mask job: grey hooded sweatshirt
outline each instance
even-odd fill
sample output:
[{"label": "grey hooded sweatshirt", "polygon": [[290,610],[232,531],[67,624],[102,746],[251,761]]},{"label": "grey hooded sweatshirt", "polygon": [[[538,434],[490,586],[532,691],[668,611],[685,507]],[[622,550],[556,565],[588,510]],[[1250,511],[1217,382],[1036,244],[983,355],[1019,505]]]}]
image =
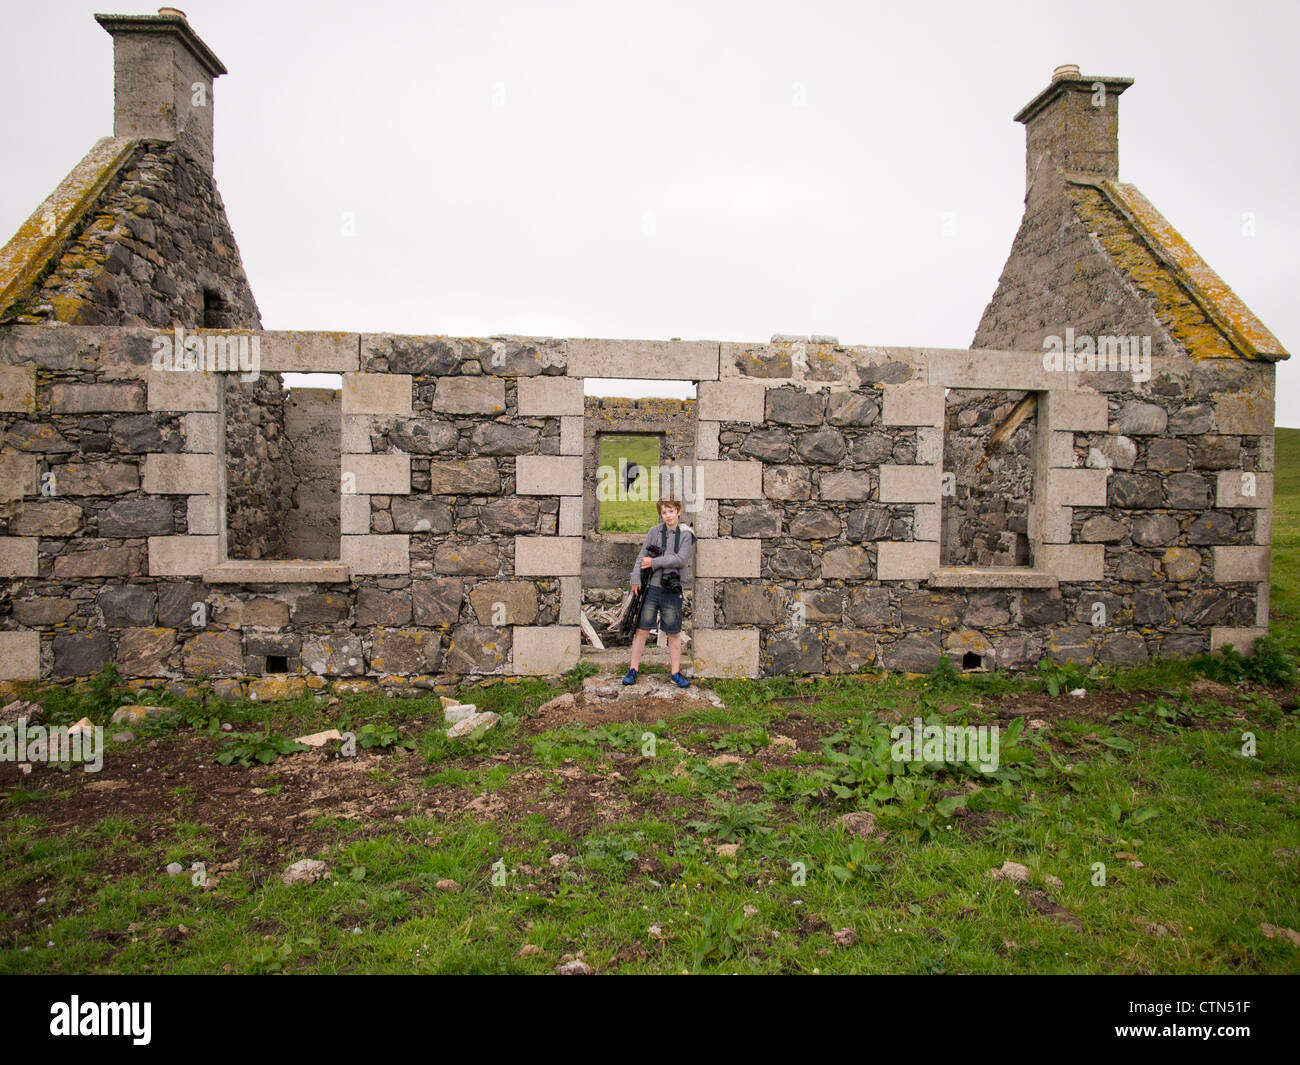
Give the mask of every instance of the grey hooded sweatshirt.
[{"label": "grey hooded sweatshirt", "polygon": [[[662,556],[651,558],[649,587],[661,587],[663,570],[677,569],[684,579],[691,556],[694,540],[693,530],[678,521],[681,534],[678,550],[674,552],[676,530],[668,530]],[[642,571],[641,560],[649,555],[648,548],[652,545],[659,546],[663,545],[665,525],[661,522],[650,529],[634,564],[630,580],[631,587],[640,587]]]}]

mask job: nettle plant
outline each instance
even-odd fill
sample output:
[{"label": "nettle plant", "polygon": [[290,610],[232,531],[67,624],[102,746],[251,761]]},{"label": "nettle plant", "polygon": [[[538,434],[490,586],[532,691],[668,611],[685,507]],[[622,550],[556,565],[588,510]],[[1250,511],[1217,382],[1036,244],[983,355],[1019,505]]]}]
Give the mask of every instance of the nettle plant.
[{"label": "nettle plant", "polygon": [[416,745],[414,740],[402,738],[396,727],[386,722],[370,722],[357,729],[355,735],[358,745],[366,749],[399,747],[413,749]]},{"label": "nettle plant", "polygon": [[771,742],[768,734],[763,728],[754,728],[740,731],[724,732],[711,742],[710,746],[718,750],[722,750],[745,754],[754,754],[758,749],[768,746]]},{"label": "nettle plant", "polygon": [[43,693],[41,698],[47,721],[52,724],[70,724],[84,717],[96,724],[108,724],[110,717],[119,706],[132,701],[132,692],[123,685],[115,665],[110,663],[83,685],[73,688],[53,686]]},{"label": "nettle plant", "polygon": [[1048,658],[1043,658],[1036,664],[1036,669],[1047,693],[1053,696],[1059,696],[1063,690],[1067,692],[1090,684],[1094,686],[1101,679],[1099,668],[1095,665],[1086,670],[1075,662],[1057,663]]},{"label": "nettle plant", "polygon": [[742,836],[750,835],[763,836],[770,835],[773,830],[766,822],[773,809],[772,803],[739,803],[732,801],[723,801],[711,795],[710,800],[709,818],[689,821],[688,826],[704,834],[715,836],[718,841],[724,843],[739,842]]},{"label": "nettle plant", "polygon": [[1282,644],[1274,637],[1262,636],[1255,639],[1250,657],[1243,656],[1229,643],[1225,643],[1219,656],[1200,656],[1192,661],[1193,667],[1211,680],[1230,685],[1237,685],[1244,681],[1251,681],[1267,687],[1278,687],[1293,684],[1297,676],[1296,665]]},{"label": "nettle plant", "polygon": [[261,733],[231,733],[216,760],[219,764],[228,765],[236,763],[248,769],[255,762],[265,765],[275,762],[280,756],[310,750],[309,746],[298,743],[284,736],[270,732],[268,722]]},{"label": "nettle plant", "polygon": [[[1036,752],[1024,742],[1024,718],[1017,718],[999,735],[998,768],[985,772],[973,750],[964,750],[961,757],[942,761],[906,760],[893,757],[895,742],[890,725],[877,720],[875,712],[869,712],[822,741],[828,768],[813,773],[837,800],[856,809],[878,807],[903,821],[905,829],[916,832],[922,840],[928,837],[983,788],[967,789],[965,784],[973,778],[986,788],[997,784],[1006,795],[1011,793],[1012,785],[1028,777],[1045,777],[1047,770],[1034,765]],[[936,714],[924,719],[924,724],[941,726],[953,723]]]}]

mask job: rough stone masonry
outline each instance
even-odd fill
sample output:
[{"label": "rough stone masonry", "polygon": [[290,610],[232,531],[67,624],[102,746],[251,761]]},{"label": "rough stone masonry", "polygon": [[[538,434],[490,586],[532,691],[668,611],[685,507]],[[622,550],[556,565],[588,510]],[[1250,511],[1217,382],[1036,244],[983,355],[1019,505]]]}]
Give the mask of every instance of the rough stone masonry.
[{"label": "rough stone masonry", "polygon": [[[579,661],[583,597],[616,586],[636,549],[600,531],[593,490],[601,431],[662,433],[661,456],[686,467],[687,522],[696,530],[691,649],[698,676],[752,676],[932,669],[946,653],[962,669],[1027,668],[1040,660],[1129,663],[1248,644],[1267,629],[1275,363],[1287,353],[1134,188],[1117,182],[1117,105],[1128,79],[1086,77],[1067,67],[1018,115],[1028,135],[1026,216],[971,350],[869,347],[810,337],[747,343],[263,331],[212,176],[211,82],[226,70],[181,16],[97,16],[114,38],[118,87],[114,137],[102,140],[0,253],[0,682],[86,677],[110,663],[142,685],[213,677],[220,692],[265,699],[317,688],[418,692],[457,678],[560,673]],[[658,409],[584,397],[586,378],[647,378],[696,383],[697,399]],[[257,381],[204,369],[213,342],[244,335],[261,355]],[[282,388],[284,372],[340,373],[341,393]],[[158,344],[181,327],[195,368],[161,368]],[[1033,409],[991,456],[982,451],[1020,406]],[[193,82],[206,85],[204,115],[190,114]],[[1130,339],[1151,353],[1144,373],[1135,372]]]}]

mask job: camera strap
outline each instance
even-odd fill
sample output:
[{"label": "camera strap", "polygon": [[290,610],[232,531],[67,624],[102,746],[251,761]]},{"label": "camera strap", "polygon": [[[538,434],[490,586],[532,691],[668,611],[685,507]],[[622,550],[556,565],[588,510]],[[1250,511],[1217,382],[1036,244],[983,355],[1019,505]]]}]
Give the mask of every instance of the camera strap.
[{"label": "camera strap", "polygon": [[[661,525],[661,549],[666,550],[667,538],[667,527],[665,523]],[[680,525],[674,531],[674,553],[678,553],[680,544]]]}]

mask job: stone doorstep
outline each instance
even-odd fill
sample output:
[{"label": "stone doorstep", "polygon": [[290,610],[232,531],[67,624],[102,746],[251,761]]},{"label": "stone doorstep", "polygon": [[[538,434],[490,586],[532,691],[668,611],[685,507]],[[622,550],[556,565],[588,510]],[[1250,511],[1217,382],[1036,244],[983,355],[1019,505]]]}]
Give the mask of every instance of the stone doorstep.
[{"label": "stone doorstep", "polygon": [[974,567],[952,566],[938,568],[931,573],[927,583],[932,587],[957,588],[1058,588],[1059,578],[1053,572],[1027,567]]},{"label": "stone doorstep", "polygon": [[[612,647],[599,652],[584,645],[580,660],[590,662],[602,668],[602,672],[623,674],[628,667],[630,658],[630,647]],[[668,648],[660,648],[649,642],[642,656],[641,668],[652,665],[668,667],[671,663]],[[693,657],[690,653],[689,645],[682,650],[681,665],[683,672],[693,667]]]},{"label": "stone doorstep", "polygon": [[200,577],[205,583],[226,584],[330,583],[346,583],[351,579],[347,565],[341,561],[299,560],[255,560],[245,561],[232,560],[204,569]]}]

